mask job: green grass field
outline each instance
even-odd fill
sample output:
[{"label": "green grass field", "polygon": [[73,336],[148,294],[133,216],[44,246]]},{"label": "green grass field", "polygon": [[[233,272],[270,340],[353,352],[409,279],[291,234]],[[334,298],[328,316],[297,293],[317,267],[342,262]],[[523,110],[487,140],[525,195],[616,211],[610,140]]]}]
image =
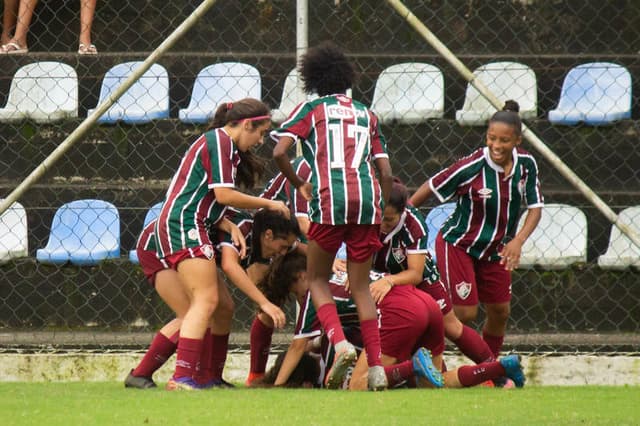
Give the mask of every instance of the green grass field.
[{"label": "green grass field", "polygon": [[169,392],[159,389],[148,391],[124,389],[121,383],[0,383],[0,416],[2,425],[176,425],[216,424],[231,425],[356,425],[515,424],[589,425],[593,424],[628,425],[640,425],[640,387],[530,387],[518,390],[506,390],[483,388],[456,390],[397,390],[378,393],[317,390],[255,389],[212,390],[193,393],[185,392]]}]

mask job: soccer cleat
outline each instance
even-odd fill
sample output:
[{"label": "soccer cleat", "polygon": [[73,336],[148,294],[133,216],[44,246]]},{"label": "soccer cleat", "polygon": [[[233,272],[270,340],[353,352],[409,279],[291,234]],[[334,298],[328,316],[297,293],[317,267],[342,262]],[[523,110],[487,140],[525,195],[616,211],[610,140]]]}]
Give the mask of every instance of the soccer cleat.
[{"label": "soccer cleat", "polygon": [[347,342],[345,346],[345,349],[340,352],[336,353],[335,360],[327,376],[325,383],[325,387],[331,389],[341,389],[344,379],[349,369],[355,362],[357,358],[357,353],[353,345]]},{"label": "soccer cleat", "polygon": [[133,371],[132,369],[126,378],[124,382],[125,388],[132,388],[143,389],[156,388],[157,386],[151,378],[147,377],[136,376],[132,375]]},{"label": "soccer cleat", "polygon": [[433,364],[429,351],[425,347],[420,347],[412,357],[413,370],[418,382],[422,379],[427,380],[432,385],[437,388],[441,388],[444,387],[444,378],[441,372]]},{"label": "soccer cleat", "polygon": [[170,391],[179,390],[194,391],[203,389],[203,387],[196,382],[193,378],[189,377],[181,377],[177,378],[172,378],[167,382],[166,389]]},{"label": "soccer cleat", "polygon": [[520,362],[521,358],[520,356],[515,354],[511,354],[504,357],[499,360],[500,363],[503,367],[505,369],[505,373],[508,378],[512,380],[516,387],[520,388],[524,386],[526,379]]},{"label": "soccer cleat", "polygon": [[372,391],[380,391],[384,390],[388,387],[388,383],[384,369],[384,367],[380,366],[373,366],[369,367],[368,374],[368,389]]},{"label": "soccer cleat", "polygon": [[253,382],[264,377],[264,373],[258,373],[250,372],[245,382],[245,386],[250,387],[253,385]]},{"label": "soccer cleat", "polygon": [[208,382],[200,385],[201,389],[210,389],[214,388],[227,389],[235,388],[236,387],[232,384],[228,382],[223,379],[213,379]]}]

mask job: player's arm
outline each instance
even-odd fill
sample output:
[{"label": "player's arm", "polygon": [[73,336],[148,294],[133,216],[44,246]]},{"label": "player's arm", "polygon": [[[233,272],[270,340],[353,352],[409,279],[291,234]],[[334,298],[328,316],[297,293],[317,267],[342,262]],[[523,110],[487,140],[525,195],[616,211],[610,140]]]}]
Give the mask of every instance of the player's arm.
[{"label": "player's arm", "polygon": [[295,172],[294,168],[292,166],[287,152],[290,147],[295,143],[295,139],[289,136],[281,136],[273,150],[273,157],[279,169],[292,184],[296,188],[298,188],[305,183]]},{"label": "player's arm", "polygon": [[426,254],[420,253],[415,253],[407,255],[407,269],[395,274],[386,275],[382,278],[376,281],[370,285],[370,291],[373,298],[376,303],[380,303],[389,291],[396,285],[417,285],[421,283],[423,279],[423,272],[426,259]]},{"label": "player's arm", "polygon": [[419,207],[429,198],[430,198],[433,193],[428,180],[421,185],[415,193],[411,196],[409,200],[409,204],[415,207]]},{"label": "player's arm", "polygon": [[290,210],[282,201],[270,200],[259,197],[249,195],[236,190],[232,187],[222,186],[213,187],[217,201],[225,205],[231,206],[242,209],[254,209],[265,208],[271,210],[282,212],[287,218],[290,217]]},{"label": "player's arm", "polygon": [[535,207],[527,210],[526,216],[522,227],[511,241],[507,243],[499,254],[502,258],[499,262],[504,265],[506,270],[512,270],[518,267],[521,254],[522,246],[527,239],[536,228],[541,218],[542,207]]},{"label": "player's arm", "polygon": [[235,223],[234,223],[224,216],[216,225],[217,228],[229,234],[231,238],[232,243],[239,248],[239,254],[240,258],[244,258],[246,255],[246,240],[242,232]]},{"label": "player's arm", "polygon": [[257,287],[247,274],[240,264],[238,253],[232,247],[226,246],[222,246],[222,252],[221,267],[229,279],[245,294],[260,307],[260,309],[271,317],[276,328],[282,328],[285,324],[285,315],[282,310],[269,301],[266,297]]},{"label": "player's arm", "polygon": [[305,337],[301,338],[295,339],[290,344],[274,384],[276,386],[285,385],[293,372],[299,363],[306,349],[307,343],[309,339]]},{"label": "player's arm", "polygon": [[393,178],[392,171],[389,159],[387,156],[383,156],[375,158],[374,163],[378,171],[379,176],[378,179],[380,183],[382,192],[382,196],[385,203],[389,200],[393,183]]}]

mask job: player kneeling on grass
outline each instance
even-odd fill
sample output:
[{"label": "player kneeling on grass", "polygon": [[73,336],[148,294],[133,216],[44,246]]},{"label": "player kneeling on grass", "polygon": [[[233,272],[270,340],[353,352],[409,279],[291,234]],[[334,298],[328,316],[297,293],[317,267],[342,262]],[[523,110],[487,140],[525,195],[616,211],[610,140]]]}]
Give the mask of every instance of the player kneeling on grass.
[{"label": "player kneeling on grass", "polygon": [[[509,355],[497,361],[485,362],[476,365],[464,366],[442,373],[443,360],[442,356],[445,346],[443,317],[438,305],[432,297],[413,286],[393,286],[382,301],[378,303],[382,356],[382,360],[390,387],[399,386],[405,383],[410,386],[425,387],[445,387],[454,388],[474,386],[490,380],[505,376],[513,380],[517,387],[524,386],[525,379],[518,355]],[[354,390],[365,390],[367,386],[367,376],[366,353],[362,352],[353,371],[349,389]],[[380,274],[371,271],[371,281],[380,279]]]},{"label": "player kneeling on grass", "polygon": [[[412,286],[394,286],[378,305],[383,365],[390,388],[404,385],[426,387],[465,387],[477,385],[485,381],[504,376],[511,378],[518,387],[524,386],[525,378],[517,355],[510,355],[497,361],[462,367],[441,374],[444,345],[444,330],[442,313],[433,298]],[[310,340],[321,334],[321,329],[315,316],[312,304],[302,302],[294,338],[287,352],[274,382],[276,386],[286,385],[291,375],[308,349]],[[308,287],[304,265],[298,255],[290,254],[275,262],[267,277],[279,277],[261,284],[265,286],[286,286],[297,294]],[[349,389],[363,390],[368,388],[368,368],[365,355],[361,354],[352,373]],[[329,283],[335,298],[340,300],[344,319],[352,302],[344,286],[344,279],[334,275]],[[383,275],[372,271],[370,279],[373,283]],[[342,376],[333,388],[343,387],[346,378]],[[433,360],[429,351],[434,355]]]}]

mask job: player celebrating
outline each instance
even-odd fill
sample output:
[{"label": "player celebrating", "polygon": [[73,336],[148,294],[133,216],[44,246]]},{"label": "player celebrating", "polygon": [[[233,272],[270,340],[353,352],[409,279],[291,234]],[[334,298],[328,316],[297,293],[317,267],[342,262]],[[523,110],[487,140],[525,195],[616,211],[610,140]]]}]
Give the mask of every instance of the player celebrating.
[{"label": "player celebrating", "polygon": [[[377,118],[366,106],[343,94],[352,86],[355,71],[342,51],[332,43],[327,42],[308,50],[301,61],[300,72],[306,93],[316,92],[321,98],[298,105],[280,128],[271,133],[278,142],[274,150],[274,157],[280,170],[309,201],[309,213],[310,221],[307,270],[312,298],[322,325],[337,353],[336,360],[328,377],[328,386],[339,386],[347,369],[356,358],[356,350],[345,338],[328,285],[334,257],[341,243],[346,241],[347,247],[350,288],[357,306],[364,344],[367,349],[369,370],[369,387],[373,390],[385,389],[386,381],[380,359],[380,344],[375,305],[368,289],[368,277],[372,256],[380,246],[378,235],[383,200],[388,199],[392,178],[385,140],[380,131]],[[303,139],[303,155],[312,170],[310,184],[296,175],[290,164],[287,151],[297,138]],[[372,166],[372,160],[380,175],[379,182]]]},{"label": "player celebrating", "polygon": [[[169,187],[166,198],[156,223],[155,234],[158,256],[167,266],[177,270],[179,278],[189,295],[190,304],[181,326],[177,350],[176,368],[172,378],[167,385],[168,389],[200,389],[195,379],[196,367],[200,359],[207,325],[218,303],[218,286],[213,244],[208,234],[206,223],[213,217],[222,217],[227,206],[242,208],[266,208],[280,211],[288,217],[290,211],[283,203],[248,195],[234,189],[239,163],[245,160],[250,149],[261,142],[270,125],[269,109],[260,101],[248,98],[236,102],[220,105],[214,116],[214,129],[199,137],[188,149]],[[256,173],[248,168],[247,173]]]},{"label": "player celebrating", "polygon": [[[486,147],[479,149],[438,173],[422,185],[409,201],[417,207],[434,193],[442,203],[457,195],[457,202],[455,210],[442,227],[436,239],[436,257],[439,270],[452,298],[456,315],[464,324],[473,321],[477,315],[479,301],[485,304],[487,318],[483,326],[483,337],[497,359],[502,346],[510,311],[511,289],[511,271],[518,266],[522,246],[539,222],[543,203],[536,162],[528,152],[521,148],[521,120],[518,114],[519,106],[515,101],[507,101],[503,110],[497,112],[491,117],[486,135]],[[523,198],[528,209],[523,227],[516,233]]]}]

